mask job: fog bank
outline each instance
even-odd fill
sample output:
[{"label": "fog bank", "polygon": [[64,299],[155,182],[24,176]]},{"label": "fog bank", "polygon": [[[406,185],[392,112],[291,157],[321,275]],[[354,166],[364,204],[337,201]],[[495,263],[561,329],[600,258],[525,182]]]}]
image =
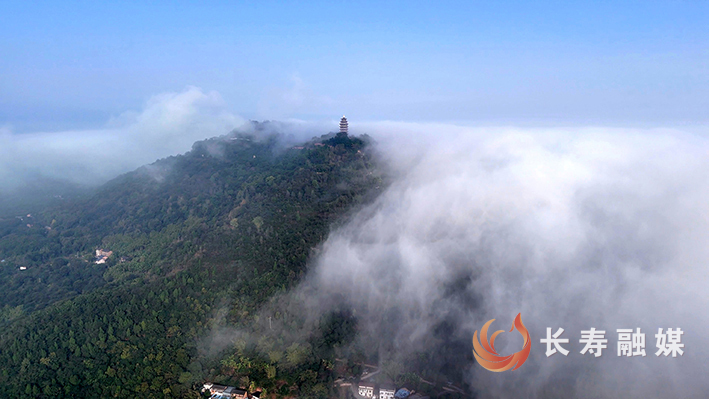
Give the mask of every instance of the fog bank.
[{"label": "fog bank", "polygon": [[[346,303],[355,308],[360,324],[359,343],[376,350],[380,362],[396,361],[415,351],[428,351],[438,358],[443,369],[459,368],[474,391],[484,397],[705,397],[709,389],[707,358],[709,246],[709,143],[705,138],[673,130],[472,128],[431,124],[371,123],[357,127],[373,135],[394,182],[377,201],[357,213],[350,223],[330,234],[297,296],[310,295],[307,305],[311,317]],[[491,328],[508,331],[517,312],[532,335],[531,356],[519,370],[493,374],[461,356],[445,360],[446,354],[472,350],[472,336],[488,319],[498,319]],[[646,357],[617,357],[617,329],[638,327],[646,334]],[[655,356],[657,328],[679,328],[684,330],[685,355],[678,358]],[[600,358],[581,354],[580,331],[592,327],[605,330],[608,347]],[[548,328],[564,327],[569,355],[546,357],[540,340]],[[521,336],[506,332],[498,338],[498,351],[505,355],[521,349]]]},{"label": "fog bank", "polygon": [[160,158],[188,151],[195,141],[222,135],[243,124],[244,120],[228,111],[218,92],[205,92],[195,87],[189,87],[179,93],[164,93],[151,97],[140,111],[127,111],[113,118],[102,128],[89,130],[14,134],[9,127],[0,128],[0,193],[24,185],[28,180],[41,179],[64,180],[83,185],[95,185]]}]

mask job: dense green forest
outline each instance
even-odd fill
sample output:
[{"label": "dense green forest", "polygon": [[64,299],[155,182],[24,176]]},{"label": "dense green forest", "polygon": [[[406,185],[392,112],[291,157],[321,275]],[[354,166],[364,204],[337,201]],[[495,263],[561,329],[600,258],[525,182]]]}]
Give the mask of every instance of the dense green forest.
[{"label": "dense green forest", "polygon": [[[101,187],[89,199],[78,199],[34,213],[0,218],[0,388],[1,397],[198,397],[202,381],[209,380],[265,390],[265,395],[325,397],[329,392],[340,347],[353,337],[356,321],[346,309],[323,316],[318,333],[301,342],[281,342],[277,336],[265,336],[256,342],[231,333],[221,344],[218,331],[256,331],[264,323],[257,311],[296,284],[305,273],[309,257],[334,224],[341,223],[355,207],[377,194],[384,184],[364,139],[349,137],[345,134],[322,136],[298,147],[284,146],[277,135],[231,135],[199,142],[186,154],[165,159],[119,177]],[[114,251],[105,264],[94,263],[95,249]],[[277,314],[281,326],[299,322]]]}]

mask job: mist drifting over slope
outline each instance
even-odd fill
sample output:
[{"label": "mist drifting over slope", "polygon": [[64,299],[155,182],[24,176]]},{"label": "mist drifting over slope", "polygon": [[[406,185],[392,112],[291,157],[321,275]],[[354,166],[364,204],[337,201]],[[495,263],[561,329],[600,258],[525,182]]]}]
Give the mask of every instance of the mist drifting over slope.
[{"label": "mist drifting over slope", "polygon": [[[351,222],[331,233],[301,290],[313,296],[307,305],[314,314],[345,303],[355,308],[360,324],[359,340],[364,346],[377,349],[380,363],[395,362],[418,350],[430,351],[442,367],[459,368],[473,390],[483,397],[671,397],[704,397],[709,390],[706,361],[709,296],[706,291],[709,275],[709,143],[706,139],[672,130],[467,128],[458,126],[375,123],[359,127],[373,135],[394,179],[379,200],[357,213]],[[472,351],[472,336],[488,319],[498,319],[491,328],[508,330],[518,312],[532,335],[532,353],[523,368],[503,373],[490,373],[462,356],[446,359],[449,353]],[[684,329],[685,354],[681,357],[655,357],[655,332],[672,327]],[[617,329],[638,327],[646,334],[646,357],[617,357]],[[592,327],[605,330],[609,345],[600,358],[581,354],[580,331]],[[569,355],[547,358],[541,340],[548,328],[564,327]],[[500,335],[497,348],[504,355],[521,349],[521,337],[515,332]]]},{"label": "mist drifting over slope", "polygon": [[243,119],[228,111],[220,95],[216,92],[205,92],[195,87],[189,87],[181,92],[162,93],[151,97],[140,111],[127,111],[113,118],[102,128],[91,130],[29,133],[16,134],[8,127],[0,128],[0,192],[10,190],[30,180],[38,178],[64,180],[79,184],[90,185],[100,184],[117,175],[164,157],[188,151],[195,141],[228,133],[232,129],[244,123]]}]

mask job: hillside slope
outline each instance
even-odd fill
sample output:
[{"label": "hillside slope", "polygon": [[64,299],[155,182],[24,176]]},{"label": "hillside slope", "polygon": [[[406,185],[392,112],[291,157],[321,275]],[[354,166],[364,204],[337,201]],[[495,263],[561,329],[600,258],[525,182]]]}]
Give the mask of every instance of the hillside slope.
[{"label": "hillside slope", "polygon": [[[381,183],[364,141],[342,135],[324,137],[297,148],[284,148],[276,136],[231,135],[198,143],[185,155],[165,159],[109,182],[90,199],[32,215],[0,220],[0,349],[0,395],[4,397],[198,397],[196,387],[227,363],[218,356],[207,356],[198,350],[199,341],[217,322],[237,325],[249,322],[261,304],[292,286],[303,276],[311,249],[325,238],[331,225],[376,192]],[[105,264],[94,263],[94,250],[113,251]],[[307,367],[293,371],[285,380],[302,381],[301,374],[311,375]],[[308,384],[294,384],[306,391]]]}]

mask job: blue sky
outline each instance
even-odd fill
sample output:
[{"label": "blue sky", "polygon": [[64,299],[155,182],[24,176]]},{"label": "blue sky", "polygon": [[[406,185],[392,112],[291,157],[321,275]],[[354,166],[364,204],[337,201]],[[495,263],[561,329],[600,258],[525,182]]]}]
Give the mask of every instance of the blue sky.
[{"label": "blue sky", "polygon": [[344,113],[357,119],[517,124],[688,125],[705,125],[709,116],[709,3],[681,1],[595,2],[473,2],[211,2],[142,2],[5,1],[0,4],[0,125],[19,131],[74,129],[96,127],[128,110],[140,110],[151,96],[195,86],[207,92],[218,91],[230,111],[246,118],[328,120]]}]

